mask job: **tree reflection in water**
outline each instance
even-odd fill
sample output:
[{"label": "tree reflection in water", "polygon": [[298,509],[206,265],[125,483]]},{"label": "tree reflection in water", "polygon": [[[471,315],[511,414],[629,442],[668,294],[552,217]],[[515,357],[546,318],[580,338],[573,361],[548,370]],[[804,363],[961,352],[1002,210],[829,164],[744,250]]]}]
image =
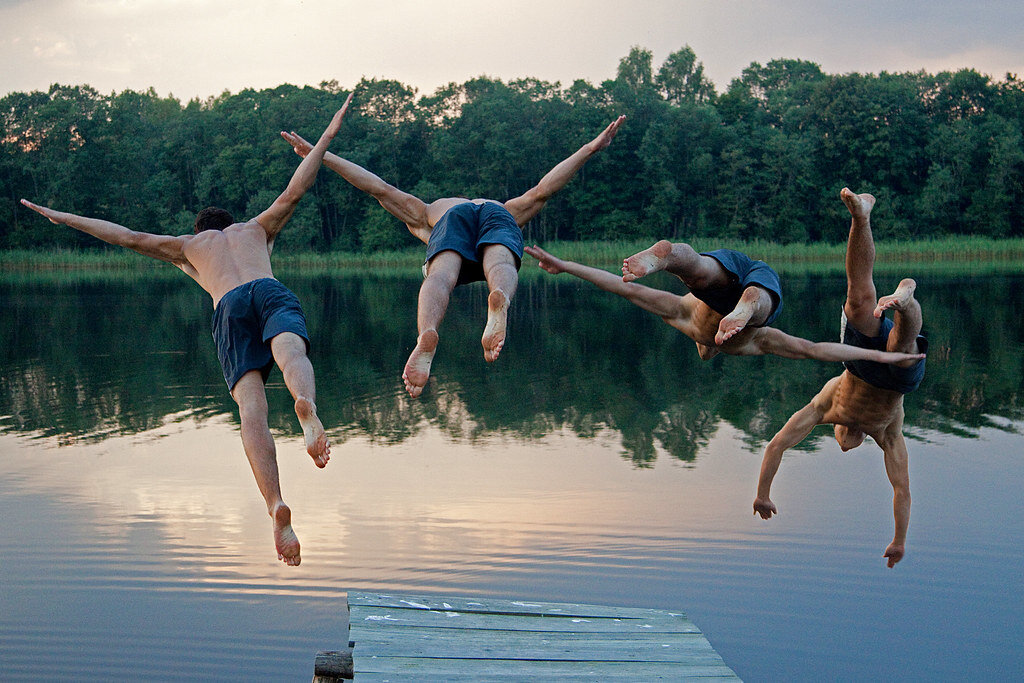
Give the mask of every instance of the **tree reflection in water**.
[{"label": "tree reflection in water", "polygon": [[[415,338],[415,302],[420,281],[414,277],[368,277],[349,275],[282,276],[301,299],[309,322],[322,416],[336,442],[357,434],[383,444],[405,442],[431,423],[455,440],[475,441],[498,438],[537,439],[564,429],[586,438],[611,431],[620,435],[624,455],[641,467],[663,454],[692,463],[723,421],[737,428],[750,448],[755,451],[832,376],[842,371],[840,365],[766,357],[722,357],[701,363],[691,342],[657,318],[587,284],[568,279],[525,276],[511,312],[509,341],[498,363],[485,364],[479,340],[486,313],[483,285],[457,289],[444,324],[431,382],[419,400],[408,399],[398,377]],[[238,413],[223,383],[209,333],[209,298],[186,279],[146,271],[143,275],[64,279],[44,276],[0,283],[0,324],[6,342],[0,347],[0,430],[70,440],[98,440],[113,434],[142,433],[168,421]],[[973,276],[918,276],[930,351],[923,387],[906,399],[908,434],[923,428],[969,437],[985,426],[1011,430],[1021,415],[1024,275]],[[836,340],[845,282],[841,276],[787,274],[784,279],[785,306],[777,324],[790,333],[816,340]],[[276,370],[270,392],[272,427],[297,435],[290,398]],[[682,292],[674,278],[658,275],[650,284]],[[810,449],[831,431],[822,427],[800,447]]]}]

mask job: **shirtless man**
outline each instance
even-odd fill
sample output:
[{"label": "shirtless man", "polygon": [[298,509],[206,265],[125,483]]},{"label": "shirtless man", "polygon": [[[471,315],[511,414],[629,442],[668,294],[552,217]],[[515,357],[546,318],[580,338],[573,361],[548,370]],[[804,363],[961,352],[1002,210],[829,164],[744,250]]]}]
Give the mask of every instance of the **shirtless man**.
[{"label": "shirtless man", "polygon": [[[894,363],[923,358],[924,354],[892,353],[829,342],[814,342],[787,334],[773,327],[746,325],[719,342],[724,316],[691,292],[683,296],[638,284],[607,271],[557,258],[535,245],[526,248],[525,252],[537,259],[539,267],[551,274],[567,273],[592,283],[604,290],[621,296],[643,309],[659,316],[667,323],[695,341],[701,358],[706,361],[718,353],[746,356],[772,354],[788,358],[828,361],[871,360],[880,363]],[[751,289],[764,291],[760,285],[733,287],[740,292],[730,308],[737,309],[747,305],[746,298],[754,299],[746,293]],[[726,293],[723,288],[704,289],[706,280],[689,279],[701,292]],[[777,312],[777,307],[767,313],[766,320],[771,321]],[[766,294],[762,298],[775,300],[776,291]],[[767,282],[769,278],[762,272],[759,277]]]},{"label": "shirtless man", "polygon": [[[760,327],[771,324],[782,310],[781,287],[777,273],[765,263],[732,249],[722,249],[699,254],[687,244],[661,240],[649,248],[624,260],[622,270],[624,282],[630,282],[657,271],[664,270],[676,276],[688,287],[693,295],[722,316],[713,340],[717,347],[749,326]],[[701,356],[715,356],[714,348],[701,349]]]},{"label": "shirtless man", "polygon": [[330,446],[316,411],[314,373],[307,355],[309,341],[304,316],[295,295],[274,279],[269,258],[275,239],[314,180],[327,147],[337,133],[351,98],[351,94],[305,159],[299,165],[283,193],[263,212],[250,221],[237,224],[225,210],[210,207],[197,214],[193,235],[173,236],[137,232],[112,222],[60,212],[21,199],[21,203],[57,224],[64,224],[108,242],[175,265],[191,277],[211,295],[214,307],[213,333],[228,389],[239,407],[242,444],[272,519],[277,557],[290,565],[300,565],[300,544],[290,524],[292,515],[281,494],[275,446],[268,424],[268,408],[264,383],[275,361],[281,369],[284,380],[295,401],[295,411],[303,431],[306,448],[317,467],[324,468],[329,460]]},{"label": "shirtless man", "polygon": [[[763,458],[753,511],[768,520],[778,510],[770,498],[770,488],[785,451],[802,441],[817,424],[832,424],[837,441],[843,451],[858,447],[869,435],[883,451],[886,472],[894,491],[893,503],[895,535],[883,554],[890,569],[903,558],[911,504],[907,449],[902,431],[904,417],[903,396],[918,387],[924,375],[925,360],[902,360],[894,365],[882,365],[868,361],[847,362],[843,373],[827,382],[809,404],[794,414],[768,444]],[[841,321],[841,338],[844,344],[859,348],[918,354],[926,350],[927,342],[920,334],[922,323],[921,307],[914,297],[916,282],[910,278],[901,280],[893,294],[877,299],[872,275],[875,252],[869,219],[876,198],[869,194],[855,194],[845,187],[839,194],[852,215],[846,258],[848,290]],[[894,311],[892,321],[884,317],[885,310]]]},{"label": "shirtless man", "polygon": [[[537,185],[522,195],[502,203],[492,199],[442,198],[428,204],[416,197],[394,187],[360,166],[330,153],[325,156],[324,165],[339,174],[355,187],[373,196],[386,210],[405,224],[411,233],[427,245],[424,267],[424,280],[419,293],[417,317],[418,336],[416,345],[407,361],[402,376],[407,392],[414,398],[420,396],[429,378],[430,368],[439,340],[437,329],[446,312],[451,293],[455,286],[486,279],[489,290],[487,322],[481,340],[486,362],[496,361],[505,343],[508,308],[517,288],[523,248],[522,227],[540,211],[548,200],[568,182],[590,157],[610,144],[626,117],[620,116],[597,136],[546,174]],[[293,133],[281,133],[301,157],[309,152],[309,143]]]}]

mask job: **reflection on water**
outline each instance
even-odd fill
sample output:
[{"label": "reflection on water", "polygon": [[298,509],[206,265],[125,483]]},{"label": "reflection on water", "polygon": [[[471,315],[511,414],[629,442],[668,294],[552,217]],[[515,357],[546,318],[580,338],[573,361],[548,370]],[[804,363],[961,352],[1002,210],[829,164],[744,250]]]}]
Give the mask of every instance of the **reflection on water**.
[{"label": "reflection on water", "polygon": [[[691,463],[722,420],[734,426],[754,449],[840,369],[840,365],[772,358],[719,358],[701,363],[689,341],[654,317],[586,284],[567,279],[530,279],[523,285],[512,311],[508,351],[495,366],[484,363],[478,341],[486,308],[481,288],[459,288],[444,326],[433,377],[423,400],[411,401],[402,393],[399,375],[415,337],[413,308],[419,283],[415,279],[293,278],[288,280],[302,300],[309,320],[322,414],[337,440],[361,436],[376,442],[401,443],[433,424],[453,438],[476,441],[502,435],[532,440],[565,428],[584,438],[607,428],[621,435],[622,450],[637,464],[650,463],[659,451]],[[209,299],[188,281],[162,281],[0,285],[0,324],[8,337],[0,353],[0,424],[8,431],[80,440],[143,432],[170,421],[235,413],[224,387],[209,334]],[[1000,426],[1020,418],[1024,355],[1024,322],[1019,315],[1024,296],[1019,275],[974,278],[922,277],[918,291],[925,313],[930,352],[926,382],[908,401],[907,425],[968,436],[983,426]],[[787,301],[779,326],[794,334],[815,339],[835,339],[845,285],[841,277],[789,275],[786,283]],[[273,426],[291,434],[297,431],[279,375],[272,376]],[[668,276],[656,284],[675,286]]]},{"label": "reflection on water", "polygon": [[[687,611],[738,674],[748,679],[876,678],[898,661],[906,677],[1022,677],[1019,572],[1024,525],[1016,514],[1024,441],[1019,435],[1022,367],[1021,277],[919,278],[931,353],[926,381],[907,401],[914,507],[906,560],[890,573],[879,557],[892,536],[891,492],[873,444],[843,455],[825,430],[786,459],[772,494],[783,514],[767,523],[750,516],[762,443],[834,373],[839,366],[768,358],[720,358],[701,364],[692,345],[657,319],[588,286],[553,278],[525,280],[513,310],[509,342],[498,364],[486,365],[478,342],[486,307],[481,289],[461,288],[453,299],[429,388],[418,402],[406,398],[398,375],[414,340],[415,279],[285,278],[301,297],[309,319],[322,414],[336,444],[327,470],[312,468],[278,373],[269,391],[284,490],[303,544],[303,566],[287,569],[273,557],[269,521],[241,450],[233,402],[224,388],[210,338],[208,299],[186,279],[0,284],[0,567],[0,658],[4,678],[50,676],[55,650],[68,655],[66,678],[292,678],[309,676],[315,651],[345,645],[344,593],[349,589],[418,591],[646,606]],[[834,339],[844,283],[834,276],[789,276],[782,328],[808,338]]]}]

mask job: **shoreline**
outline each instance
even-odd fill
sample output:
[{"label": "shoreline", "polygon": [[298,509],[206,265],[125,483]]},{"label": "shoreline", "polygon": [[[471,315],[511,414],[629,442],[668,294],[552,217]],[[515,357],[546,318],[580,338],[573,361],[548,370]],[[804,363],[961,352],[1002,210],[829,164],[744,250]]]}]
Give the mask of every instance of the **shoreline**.
[{"label": "shoreline", "polygon": [[[905,269],[920,273],[953,272],[969,274],[1024,272],[1024,239],[995,239],[979,237],[948,237],[934,240],[876,242],[876,270]],[[12,275],[26,276],[78,272],[95,274],[148,275],[165,270],[162,263],[123,249],[111,247],[92,250],[0,250],[0,280]],[[274,271],[293,274],[299,273],[320,274],[332,272],[389,276],[417,275],[422,265],[423,246],[412,246],[402,250],[375,253],[333,252],[278,253],[273,256]],[[723,248],[735,249],[767,262],[779,272],[843,273],[845,244],[782,244],[696,237],[688,242],[699,251]],[[622,241],[554,242],[541,246],[558,257],[608,269],[617,269],[623,258],[648,247],[655,239]],[[531,273],[534,260],[524,255],[522,273]]]}]

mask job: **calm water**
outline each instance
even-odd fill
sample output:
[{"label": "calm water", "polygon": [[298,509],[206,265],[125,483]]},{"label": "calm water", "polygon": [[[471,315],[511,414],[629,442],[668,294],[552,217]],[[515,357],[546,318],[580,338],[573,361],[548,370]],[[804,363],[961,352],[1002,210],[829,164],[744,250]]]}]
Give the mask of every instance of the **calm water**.
[{"label": "calm water", "polygon": [[[720,358],[701,364],[691,343],[656,318],[569,276],[526,279],[514,305],[508,344],[495,366],[483,362],[479,338],[486,307],[482,288],[461,288],[453,299],[431,383],[419,401],[407,399],[398,376],[415,337],[413,311],[418,279],[282,276],[304,303],[312,334],[322,416],[335,443],[329,468],[318,471],[306,457],[287,393],[276,372],[268,387],[284,492],[303,546],[303,564],[292,569],[275,560],[268,518],[241,449],[235,408],[223,385],[209,333],[209,301],[189,280],[172,272],[165,277],[55,281],[7,277],[0,288],[0,678],[308,680],[315,652],[346,645],[345,592],[350,589],[493,596],[662,608],[686,612],[739,675],[747,680],[920,679],[1020,680],[1024,675],[1024,522],[1018,506],[1024,471],[1024,299],[1024,276],[919,277],[931,352],[924,386],[906,399],[914,502],[906,559],[891,571],[880,556],[892,536],[891,491],[874,443],[842,455],[826,428],[786,457],[772,492],[782,514],[767,523],[751,515],[763,443],[840,368],[833,364],[765,358]],[[781,328],[815,339],[835,339],[844,281],[832,276],[788,276]]]}]

